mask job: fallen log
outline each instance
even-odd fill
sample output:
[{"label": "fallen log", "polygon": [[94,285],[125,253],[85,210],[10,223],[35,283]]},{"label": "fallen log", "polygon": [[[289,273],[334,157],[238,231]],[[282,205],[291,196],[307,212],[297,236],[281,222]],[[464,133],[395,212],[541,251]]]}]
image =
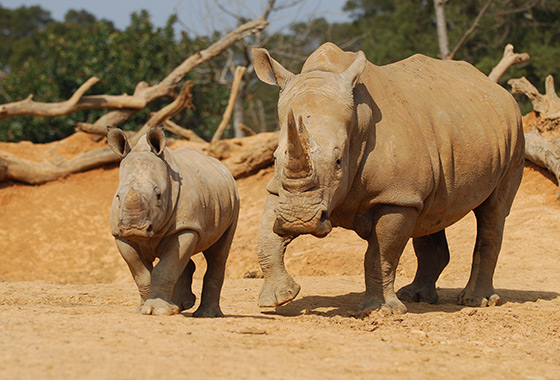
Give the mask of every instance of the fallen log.
[{"label": "fallen log", "polygon": [[[560,139],[549,140],[542,135],[534,128],[525,135],[525,158],[539,166],[547,169],[554,174],[559,184],[560,184]],[[556,193],[557,200],[560,200],[560,189]]]}]

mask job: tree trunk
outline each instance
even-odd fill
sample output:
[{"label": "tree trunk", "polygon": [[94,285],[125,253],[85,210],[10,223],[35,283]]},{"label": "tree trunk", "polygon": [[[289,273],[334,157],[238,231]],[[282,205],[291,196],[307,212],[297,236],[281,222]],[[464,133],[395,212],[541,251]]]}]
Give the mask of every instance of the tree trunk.
[{"label": "tree trunk", "polygon": [[440,55],[441,59],[448,59],[449,55],[449,46],[447,28],[445,16],[445,12],[444,7],[447,0],[434,0],[434,6],[436,18],[437,31],[438,41],[440,51]]}]

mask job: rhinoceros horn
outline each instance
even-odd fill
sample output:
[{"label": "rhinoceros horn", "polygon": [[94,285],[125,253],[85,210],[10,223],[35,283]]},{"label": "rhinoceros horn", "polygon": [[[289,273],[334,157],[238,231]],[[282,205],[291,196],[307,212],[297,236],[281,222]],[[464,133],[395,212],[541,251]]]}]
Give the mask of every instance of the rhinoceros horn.
[{"label": "rhinoceros horn", "polygon": [[298,121],[299,127],[296,124],[293,111],[290,111],[288,115],[287,132],[287,153],[286,164],[284,168],[284,175],[290,179],[296,179],[309,177],[313,168],[309,154],[309,137],[301,116]]}]

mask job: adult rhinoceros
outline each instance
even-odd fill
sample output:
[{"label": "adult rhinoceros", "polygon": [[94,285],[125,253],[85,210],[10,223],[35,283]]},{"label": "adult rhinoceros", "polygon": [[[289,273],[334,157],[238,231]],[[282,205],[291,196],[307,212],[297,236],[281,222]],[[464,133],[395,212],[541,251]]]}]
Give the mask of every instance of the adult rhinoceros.
[{"label": "adult rhinoceros", "polygon": [[522,177],[524,157],[524,140],[518,106],[511,95],[468,63],[436,60],[422,55],[415,55],[402,61],[384,66],[368,63],[363,53],[344,52],[332,43],[326,43],[310,55],[299,75],[292,74],[271,57],[265,49],[253,49],[256,73],[262,81],[280,88],[278,111],[281,131],[275,157],[275,176],[266,188],[270,193],[263,213],[258,242],[258,258],[265,277],[258,303],[263,307],[281,305],[293,299],[300,289],[285,269],[283,259],[285,248],[296,235],[307,234],[324,237],[336,226],[353,230],[368,243],[365,259],[365,293],[361,308],[389,307],[393,313],[404,313],[407,309],[394,292],[395,269],[408,239],[412,237],[419,266],[414,281],[399,291],[399,298],[406,300],[437,302],[436,280],[450,259],[444,230],[473,210],[477,220],[477,235],[470,280],[458,297],[458,303],[473,306],[495,305],[500,300],[493,287],[493,275],[502,241],[504,224]]}]

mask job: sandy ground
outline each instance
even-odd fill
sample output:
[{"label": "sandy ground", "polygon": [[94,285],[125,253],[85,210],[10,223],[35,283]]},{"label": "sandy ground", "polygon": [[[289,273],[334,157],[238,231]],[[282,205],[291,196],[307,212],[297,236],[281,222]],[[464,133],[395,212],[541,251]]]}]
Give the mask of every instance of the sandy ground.
[{"label": "sandy ground", "polygon": [[[174,317],[136,316],[137,290],[109,232],[109,207],[117,185],[118,169],[114,167],[93,170],[40,186],[0,183],[0,379],[257,378],[313,378],[338,379],[353,378],[426,379],[443,378],[466,379],[560,379],[560,256],[557,244],[560,233],[560,207],[554,198],[557,186],[551,177],[529,165],[506,227],[503,247],[495,275],[495,285],[504,302],[499,307],[476,309],[455,305],[455,297],[468,279],[475,232],[475,220],[471,214],[447,230],[452,259],[439,280],[440,304],[407,304],[408,314],[396,317],[380,311],[363,314],[356,309],[363,290],[363,253],[366,245],[353,232],[336,229],[326,238],[300,237],[290,246],[286,255],[287,268],[303,287],[296,301],[275,310],[259,310],[255,302],[262,279],[243,279],[245,272],[258,270],[256,255],[256,236],[266,194],[265,185],[272,174],[270,168],[238,181],[242,203],[240,222],[229,261],[221,304],[225,319],[193,319],[190,310]],[[0,144],[0,148],[28,159],[78,153],[75,146],[46,145],[32,151],[30,144]],[[409,243],[399,264],[397,287],[407,284],[414,276],[416,261]],[[199,254],[194,294],[199,295],[204,264]],[[85,140],[80,149],[92,147]]]}]

